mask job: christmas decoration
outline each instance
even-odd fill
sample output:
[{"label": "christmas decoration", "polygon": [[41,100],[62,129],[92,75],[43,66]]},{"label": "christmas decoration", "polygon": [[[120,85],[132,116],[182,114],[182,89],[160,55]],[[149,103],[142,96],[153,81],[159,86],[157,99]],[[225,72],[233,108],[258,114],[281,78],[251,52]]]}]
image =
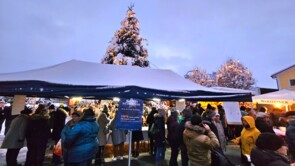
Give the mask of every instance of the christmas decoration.
[{"label": "christmas decoration", "polygon": [[101,63],[108,64],[124,65],[128,65],[144,67],[149,67],[149,61],[147,60],[148,54],[148,53],[147,49],[143,47],[143,44],[146,40],[139,35],[140,30],[138,26],[139,22],[134,11],[133,10],[134,5],[131,5],[128,9],[126,15],[126,17],[121,23],[122,28],[117,31],[112,39],[104,57],[101,61]]},{"label": "christmas decoration", "polygon": [[251,89],[255,82],[254,78],[252,76],[251,72],[244,66],[236,60],[230,59],[222,66],[221,66],[216,74],[216,82],[217,86],[233,88],[242,89]]},{"label": "christmas decoration", "polygon": [[185,78],[190,80],[194,82],[203,86],[210,87],[214,85],[215,83],[215,79],[210,77],[212,76],[208,74],[207,73],[206,71],[201,69],[197,67],[197,68],[191,71],[188,71],[186,75],[184,76]]}]

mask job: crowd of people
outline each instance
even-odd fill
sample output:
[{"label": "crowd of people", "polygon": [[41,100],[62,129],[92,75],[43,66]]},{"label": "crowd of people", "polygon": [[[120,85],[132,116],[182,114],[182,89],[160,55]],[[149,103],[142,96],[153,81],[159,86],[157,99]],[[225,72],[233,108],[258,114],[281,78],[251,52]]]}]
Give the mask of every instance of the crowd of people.
[{"label": "crowd of people", "polygon": [[[246,111],[245,107],[241,106],[242,125],[231,127],[227,125],[226,120],[225,111],[220,104],[216,108],[208,104],[205,110],[202,108],[201,104],[189,105],[182,111],[176,110],[174,106],[157,108],[153,105],[145,104],[142,119],[142,124],[148,126],[149,149],[149,154],[155,156],[155,165],[163,165],[178,166],[177,158],[180,153],[182,166],[192,166],[203,165],[201,166],[219,165],[222,163],[232,164],[224,155],[228,141],[240,145],[242,162],[246,165],[268,166],[277,165],[295,165],[295,111],[289,111],[284,116],[284,120],[287,124],[286,137],[281,137],[276,135],[273,129],[273,124],[269,114],[262,108],[258,111],[252,110]],[[50,103],[48,104],[39,104],[36,110],[26,107],[20,112],[21,114],[14,118],[7,131],[1,147],[7,149],[6,158],[7,166],[18,166],[17,159],[18,154],[21,148],[25,146],[28,148],[25,165],[28,166],[39,166],[43,165],[46,150],[48,147],[48,140],[51,139],[56,145],[61,141],[62,152],[62,156],[53,152],[52,157],[52,164],[55,165],[63,163],[67,166],[89,166],[93,163],[98,166],[105,164],[105,147],[108,142],[108,135],[110,135],[113,146],[113,161],[123,160],[124,152],[124,144],[128,131],[117,129],[117,104],[111,103],[102,105],[98,103],[86,104],[71,108],[61,105],[57,107]],[[140,152],[139,146],[140,141],[144,140],[142,130],[132,131],[132,157],[138,157]],[[168,145],[171,149],[171,156],[168,163],[165,163],[165,152]]]}]

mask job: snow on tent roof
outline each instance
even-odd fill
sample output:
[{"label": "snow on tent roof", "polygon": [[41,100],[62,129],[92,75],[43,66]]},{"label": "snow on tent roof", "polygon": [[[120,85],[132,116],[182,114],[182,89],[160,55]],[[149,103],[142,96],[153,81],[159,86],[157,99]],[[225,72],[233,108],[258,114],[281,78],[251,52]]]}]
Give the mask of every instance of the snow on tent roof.
[{"label": "snow on tent roof", "polygon": [[262,104],[281,104],[290,105],[295,104],[295,92],[291,90],[285,89],[283,89],[278,91],[264,94],[260,95],[259,95],[252,97],[253,101]]},{"label": "snow on tent roof", "polygon": [[200,98],[200,96],[204,96],[204,98],[211,98],[215,100],[218,95],[221,98],[232,98],[236,97],[236,99],[249,100],[249,93],[232,93],[208,88],[194,83],[182,77],[170,70],[143,68],[131,66],[113,65],[94,63],[75,60],[71,60],[63,63],[39,69],[12,73],[4,73],[0,74],[0,95],[8,95],[19,94],[45,96],[87,96],[91,98],[104,97],[130,97],[147,98],[156,97],[174,99],[183,98]]}]

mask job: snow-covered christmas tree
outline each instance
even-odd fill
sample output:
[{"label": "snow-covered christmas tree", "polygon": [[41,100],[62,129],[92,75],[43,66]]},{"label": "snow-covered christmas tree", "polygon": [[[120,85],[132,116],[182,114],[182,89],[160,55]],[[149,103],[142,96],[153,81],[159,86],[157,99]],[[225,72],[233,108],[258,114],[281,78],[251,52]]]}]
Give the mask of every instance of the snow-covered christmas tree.
[{"label": "snow-covered christmas tree", "polygon": [[186,75],[184,76],[185,78],[190,80],[194,82],[203,86],[210,87],[214,85],[215,80],[211,78],[209,74],[204,70],[201,69],[197,67],[197,68],[193,69],[195,70],[188,71]]},{"label": "snow-covered christmas tree", "polygon": [[233,88],[244,89],[249,89],[254,85],[255,81],[250,71],[238,61],[233,59],[229,59],[224,65],[220,67],[216,74],[216,82],[217,86]]},{"label": "snow-covered christmas tree", "polygon": [[148,54],[148,53],[147,49],[143,47],[143,45],[146,40],[140,36],[139,32],[140,32],[139,26],[139,22],[134,11],[133,10],[134,5],[132,5],[128,8],[127,12],[126,17],[121,23],[121,29],[117,30],[115,34],[110,43],[109,47],[108,47],[105,55],[101,61],[101,63],[108,64],[124,65],[128,65],[144,67],[149,67],[149,61],[147,60]]}]

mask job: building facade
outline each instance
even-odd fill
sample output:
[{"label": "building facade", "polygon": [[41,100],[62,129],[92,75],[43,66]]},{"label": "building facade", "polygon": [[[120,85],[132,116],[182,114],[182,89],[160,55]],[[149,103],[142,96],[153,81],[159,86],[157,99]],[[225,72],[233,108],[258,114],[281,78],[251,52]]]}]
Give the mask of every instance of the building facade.
[{"label": "building facade", "polygon": [[276,79],[278,88],[279,90],[284,89],[289,89],[295,91],[295,64],[291,66],[271,75],[272,78]]}]

